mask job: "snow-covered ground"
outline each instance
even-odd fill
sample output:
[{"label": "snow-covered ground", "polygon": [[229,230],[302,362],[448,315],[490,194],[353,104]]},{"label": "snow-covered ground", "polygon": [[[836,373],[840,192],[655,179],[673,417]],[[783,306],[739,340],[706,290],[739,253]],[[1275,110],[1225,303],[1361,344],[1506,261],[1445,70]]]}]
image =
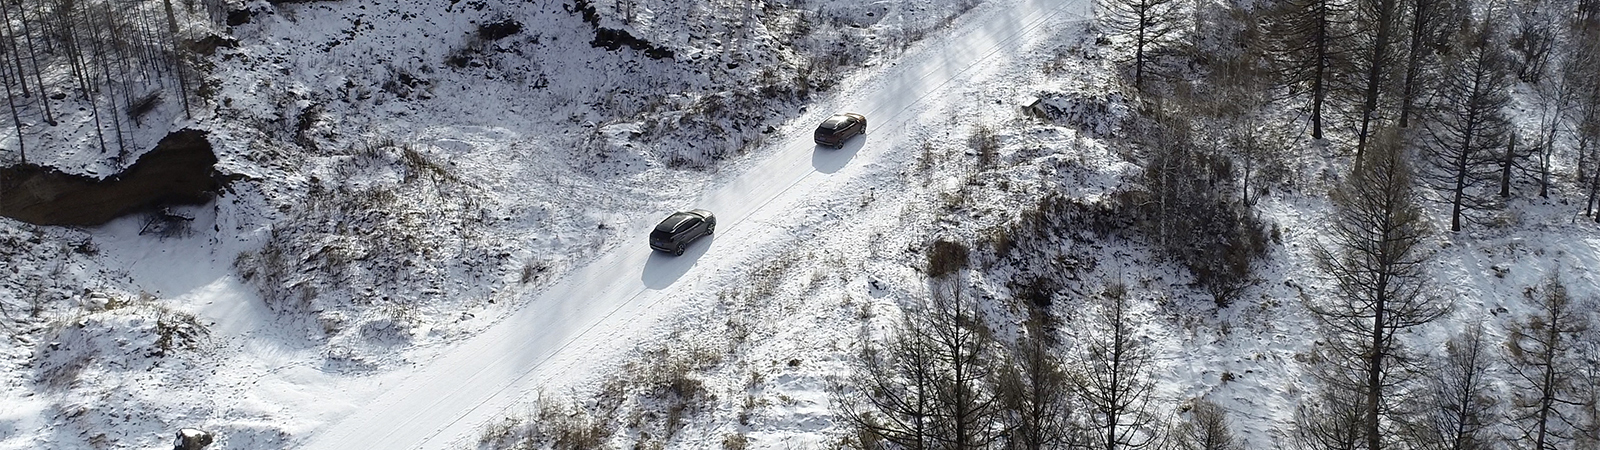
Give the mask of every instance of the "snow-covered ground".
[{"label": "snow-covered ground", "polygon": [[[923,248],[935,238],[980,243],[1052,192],[1091,205],[1138,181],[1138,170],[1105,136],[1116,120],[1078,128],[1023,116],[1022,101],[1048,91],[1123,106],[1109,54],[1086,30],[1087,1],[993,0],[971,8],[937,1],[831,2],[768,11],[718,3],[685,13],[666,2],[596,2],[600,22],[679,51],[680,64],[589,46],[594,30],[568,2],[440,2],[248,3],[257,15],[235,31],[242,46],[221,53],[219,107],[197,123],[210,125],[224,170],[257,178],[193,214],[190,234],[158,238],[142,234],[140,216],[85,230],[0,226],[8,269],[4,386],[0,393],[0,448],[154,448],[187,425],[219,433],[217,448],[474,448],[529,428],[551,407],[565,420],[602,422],[614,447],[720,448],[826,448],[848,436],[830,400],[864,342],[877,337],[926,291]],[[1318,337],[1300,301],[1330,292],[1310,257],[1328,216],[1324,171],[1338,170],[1339,158],[1307,150],[1288,165],[1303,168],[1256,207],[1282,234],[1260,269],[1261,282],[1221,311],[1174,265],[1137,241],[1058,242],[1074,263],[1054,308],[1068,320],[1082,320],[1077,301],[1115,280],[1130,286],[1148,342],[1158,353],[1159,402],[1169,410],[1200,396],[1224,406],[1247,448],[1279,448],[1307,384],[1302,360]],[[1554,273],[1581,299],[1600,295],[1600,243],[1595,227],[1559,201],[1518,200],[1499,225],[1431,240],[1436,294],[1455,300],[1455,313],[1409,338],[1427,352],[1464,325],[1483,321],[1495,341],[1530,309],[1522,291]],[[708,208],[719,215],[717,233],[676,258],[649,251],[643,236],[667,211]],[[873,39],[824,91],[796,94],[803,65],[842,37]],[[1020,269],[996,263],[968,275],[997,325],[1021,320],[1008,284]],[[835,151],[810,144],[809,129],[829,113],[850,110],[869,116],[868,134]],[[473,38],[479,24],[516,20],[524,31],[501,40]],[[817,33],[783,31],[801,19],[839,25]],[[979,130],[992,131],[998,150],[990,156],[973,149]],[[742,93],[764,79],[782,95]],[[25,319],[34,298],[61,298]]]}]

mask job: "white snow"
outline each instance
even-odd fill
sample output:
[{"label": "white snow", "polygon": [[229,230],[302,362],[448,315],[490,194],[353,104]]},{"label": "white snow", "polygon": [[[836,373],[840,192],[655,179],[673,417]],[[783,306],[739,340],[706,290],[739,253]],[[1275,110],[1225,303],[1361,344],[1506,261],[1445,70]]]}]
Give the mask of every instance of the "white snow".
[{"label": "white snow", "polygon": [[[140,233],[144,218],[130,217],[85,230],[0,226],[0,239],[25,251],[1,295],[9,314],[45,292],[72,301],[47,310],[1,346],[0,449],[164,446],[179,427],[197,427],[218,433],[216,448],[473,448],[488,427],[551,402],[588,407],[613,394],[637,425],[608,438],[616,446],[657,439],[671,448],[719,448],[729,436],[744,436],[751,448],[828,448],[846,435],[830,400],[858,351],[926,293],[921,248],[937,236],[974,243],[1010,222],[1047,192],[1096,203],[1137,180],[1139,170],[1107,138],[1128,111],[1107,57],[1086,30],[1087,0],[994,0],[975,6],[934,1],[831,2],[770,16],[717,2],[689,12],[666,1],[599,2],[601,23],[674,48],[689,65],[589,47],[592,29],[557,2],[398,1],[247,4],[258,21],[233,30],[244,44],[222,54],[219,108],[192,122],[174,120],[169,126],[208,125],[225,171],[271,181],[240,183],[213,205],[180,209],[195,218],[187,235],[162,238]],[[1256,208],[1283,233],[1259,271],[1263,280],[1233,306],[1219,311],[1179,267],[1140,244],[1116,238],[1055,251],[1081,258],[1061,301],[1080,299],[1111,280],[1131,286],[1148,340],[1159,356],[1159,402],[1170,409],[1202,395],[1225,407],[1248,449],[1281,446],[1307,380],[1300,361],[1318,337],[1300,301],[1330,292],[1310,257],[1329,211],[1318,171],[1339,159],[1307,151],[1290,165],[1306,169]],[[1432,274],[1439,294],[1455,300],[1456,313],[1410,338],[1420,347],[1436,346],[1461,326],[1483,320],[1498,343],[1505,324],[1529,312],[1521,291],[1556,273],[1579,298],[1600,294],[1600,237],[1569,203],[1530,199],[1513,202],[1503,225],[1437,238]],[[751,94],[764,67],[787,74],[815,48],[841,36],[871,40],[831,88],[802,99]],[[668,211],[707,208],[719,216],[717,232],[676,258],[649,250],[644,235]],[[679,367],[708,394],[677,431],[663,424],[651,368]],[[839,110],[867,114],[869,131],[837,151],[812,145],[810,127]],[[1019,268],[1000,265],[971,279],[996,321],[1014,326],[1019,316],[1006,284]],[[388,193],[384,217],[354,217],[311,198],[316,188],[353,195]],[[159,325],[189,315],[205,330],[156,358]],[[279,285],[263,286],[250,261],[277,245],[288,262]],[[1062,125],[1025,117],[1017,99],[1043,96],[1071,117]],[[503,41],[473,40],[478,23],[517,18],[526,30]],[[978,127],[992,129],[1000,145],[995,165],[983,168],[969,141]],[[798,19],[835,24],[791,48],[771,49]],[[98,172],[110,167],[78,148],[45,160]],[[1057,304],[1069,342],[1078,336],[1079,304]],[[295,123],[305,116],[315,149],[292,148]],[[458,69],[439,63],[451,54],[471,61]]]}]

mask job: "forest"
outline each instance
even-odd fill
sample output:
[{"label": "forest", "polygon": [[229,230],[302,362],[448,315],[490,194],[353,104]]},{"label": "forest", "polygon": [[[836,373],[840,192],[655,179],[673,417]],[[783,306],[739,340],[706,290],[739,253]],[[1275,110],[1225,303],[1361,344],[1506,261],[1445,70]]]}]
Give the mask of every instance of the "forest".
[{"label": "forest", "polygon": [[[1285,167],[1291,152],[1325,152],[1344,162],[1327,196],[1332,206],[1327,232],[1315,250],[1316,272],[1330,281],[1331,292],[1303,297],[1300,305],[1317,320],[1315,351],[1298,356],[1308,375],[1281,449],[1600,449],[1600,335],[1593,312],[1600,300],[1570,294],[1560,274],[1524,288],[1529,312],[1493,329],[1484,324],[1451,330],[1440,349],[1408,337],[1456,312],[1449,294],[1428,275],[1436,239],[1504,226],[1512,198],[1563,204],[1575,221],[1600,221],[1596,200],[1600,178],[1600,1],[1336,0],[1230,1],[1098,0],[1093,19],[1099,45],[1121,48],[1120,73],[1138,108],[1130,131],[1115,138],[1143,169],[1143,185],[1101,206],[1047,197],[997,238],[970,244],[938,241],[927,252],[928,293],[884,341],[868,345],[837,401],[861,448],[1053,448],[1229,450],[1243,448],[1227,411],[1205,397],[1173,402],[1154,393],[1160,356],[1131,312],[1138,294],[1118,280],[1084,281],[1098,289],[1073,294],[1048,276],[1012,283],[1013,303],[1028,305],[1021,326],[995,317],[961,289],[969,272],[995,274],[1053,251],[1051,243],[1087,233],[1080,245],[1118,235],[1146,243],[1188,269],[1220,308],[1241,300],[1240,293],[1260,282],[1254,271],[1279,233],[1253,207],[1300,168]],[[1064,303],[1088,311],[1077,318],[1052,305]],[[1088,330],[1075,339],[1061,338],[1066,328]],[[1568,274],[1592,273],[1593,267],[1569,267]]]}]

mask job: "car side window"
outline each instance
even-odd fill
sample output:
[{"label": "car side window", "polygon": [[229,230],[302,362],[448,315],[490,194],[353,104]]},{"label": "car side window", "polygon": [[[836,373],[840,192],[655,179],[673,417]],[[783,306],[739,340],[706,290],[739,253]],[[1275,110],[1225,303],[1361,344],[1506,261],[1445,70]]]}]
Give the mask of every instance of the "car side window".
[{"label": "car side window", "polygon": [[697,218],[691,218],[686,220],[683,226],[682,230],[685,231],[692,230],[700,226],[701,219]]}]

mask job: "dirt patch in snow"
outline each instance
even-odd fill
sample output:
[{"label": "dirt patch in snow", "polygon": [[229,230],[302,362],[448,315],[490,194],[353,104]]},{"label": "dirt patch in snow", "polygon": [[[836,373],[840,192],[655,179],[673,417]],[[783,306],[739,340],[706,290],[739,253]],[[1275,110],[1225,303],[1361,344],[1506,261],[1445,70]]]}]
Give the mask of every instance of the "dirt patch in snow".
[{"label": "dirt patch in snow", "polygon": [[103,179],[65,173],[53,167],[25,164],[0,168],[0,215],[33,224],[90,226],[102,224],[118,217],[153,207],[176,204],[202,204],[210,201],[221,185],[214,169],[217,159],[204,131],[185,129],[170,134],[159,142],[156,147],[123,172]]}]

